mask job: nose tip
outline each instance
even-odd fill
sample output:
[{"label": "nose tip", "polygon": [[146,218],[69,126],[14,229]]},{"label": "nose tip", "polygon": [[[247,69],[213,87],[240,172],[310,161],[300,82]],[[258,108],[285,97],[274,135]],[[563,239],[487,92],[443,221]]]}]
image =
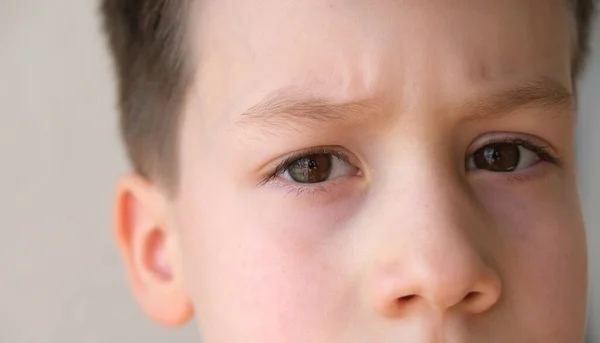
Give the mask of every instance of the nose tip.
[{"label": "nose tip", "polygon": [[399,317],[420,309],[424,306],[440,313],[444,313],[451,310],[456,310],[466,314],[479,314],[490,310],[499,300],[502,290],[500,279],[491,269],[478,263],[474,265],[470,263],[460,266],[456,265],[445,268],[425,268],[418,271],[402,268],[406,273],[399,271],[393,275],[388,275],[387,280],[381,283],[377,296],[376,294],[378,311],[385,317]]}]

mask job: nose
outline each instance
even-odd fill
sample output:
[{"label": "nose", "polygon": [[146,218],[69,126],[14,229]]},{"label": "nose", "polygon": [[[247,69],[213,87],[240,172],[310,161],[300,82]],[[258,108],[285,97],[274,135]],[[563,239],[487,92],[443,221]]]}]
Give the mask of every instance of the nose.
[{"label": "nose", "polygon": [[491,228],[486,224],[483,216],[476,203],[459,187],[448,187],[448,181],[444,187],[437,187],[430,177],[427,183],[413,183],[410,189],[419,184],[420,193],[411,195],[410,191],[393,198],[398,206],[395,210],[389,207],[394,201],[389,201],[379,213],[386,227],[376,246],[371,271],[371,299],[377,312],[386,317],[400,317],[427,308],[442,314],[454,309],[467,314],[479,314],[490,310],[499,300],[501,293],[501,282],[497,270],[490,264],[491,254],[490,248],[494,239]]},{"label": "nose", "polygon": [[443,313],[451,309],[460,310],[464,313],[477,314],[485,312],[491,308],[498,301],[501,291],[500,279],[480,258],[471,252],[460,250],[459,244],[454,246],[459,249],[434,251],[421,251],[408,258],[405,263],[391,264],[383,268],[384,272],[380,276],[374,291],[375,305],[378,312],[387,317],[401,316],[418,310],[418,306],[424,304],[438,312]]}]

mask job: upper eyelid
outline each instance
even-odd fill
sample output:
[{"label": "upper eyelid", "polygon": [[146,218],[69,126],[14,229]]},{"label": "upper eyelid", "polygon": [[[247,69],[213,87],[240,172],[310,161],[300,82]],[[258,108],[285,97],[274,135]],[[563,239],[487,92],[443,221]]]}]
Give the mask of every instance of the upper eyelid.
[{"label": "upper eyelid", "polygon": [[467,150],[467,156],[469,156],[479,149],[489,144],[506,142],[509,143],[526,143],[529,145],[546,150],[548,150],[554,154],[557,154],[556,149],[548,142],[538,137],[523,133],[507,132],[493,132],[477,137],[469,146]]},{"label": "upper eyelid", "polygon": [[312,155],[323,154],[329,154],[336,158],[337,158],[347,163],[351,163],[348,160],[348,156],[345,154],[336,150],[330,149],[317,150],[320,148],[316,148],[316,150],[311,150],[302,152],[302,151],[290,156],[286,158],[277,165],[275,172],[275,174],[285,171],[285,168],[294,162],[298,160]]},{"label": "upper eyelid", "polygon": [[289,163],[307,156],[319,154],[330,154],[339,157],[343,160],[350,163],[350,153],[345,148],[338,146],[319,146],[317,147],[313,147],[289,153],[277,159],[270,164],[271,166],[285,164],[286,162]]},{"label": "upper eyelid", "polygon": [[[562,166],[563,162],[556,150],[550,143],[538,137],[527,134],[506,132],[497,132],[478,137],[471,145],[467,153],[467,161],[471,158],[476,151],[490,144],[499,143],[510,143],[519,145],[535,153],[543,160]],[[474,144],[483,138],[485,138],[481,144]]]}]

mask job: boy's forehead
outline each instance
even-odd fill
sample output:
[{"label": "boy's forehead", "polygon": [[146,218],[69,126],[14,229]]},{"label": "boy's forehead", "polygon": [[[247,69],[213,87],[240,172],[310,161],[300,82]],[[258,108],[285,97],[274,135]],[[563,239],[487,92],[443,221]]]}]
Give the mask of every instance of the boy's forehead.
[{"label": "boy's forehead", "polygon": [[307,0],[303,1],[285,0],[221,0],[207,2],[195,23],[201,59],[202,81],[209,84],[210,92],[227,104],[230,115],[237,115],[261,98],[280,89],[296,88],[343,101],[381,95],[393,88],[400,95],[406,89],[416,85],[430,93],[469,92],[474,84],[497,83],[504,88],[509,83],[551,78],[569,88],[573,32],[571,16],[563,0],[377,0]]}]

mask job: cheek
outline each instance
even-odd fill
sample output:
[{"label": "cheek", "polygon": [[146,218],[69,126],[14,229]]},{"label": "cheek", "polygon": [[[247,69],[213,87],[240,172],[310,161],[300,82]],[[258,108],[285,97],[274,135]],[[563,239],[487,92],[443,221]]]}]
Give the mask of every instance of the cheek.
[{"label": "cheek", "polygon": [[273,196],[273,190],[248,190],[246,194],[238,188],[222,184],[217,187],[205,183],[195,192],[190,188],[181,196],[179,219],[186,283],[194,304],[204,338],[208,341],[244,341],[251,336],[253,341],[276,342],[318,342],[340,330],[339,325],[345,321],[340,315],[349,311],[340,311],[339,306],[349,306],[348,287],[344,287],[342,273],[334,261],[340,261],[336,246],[338,229],[357,204],[351,199],[333,207],[301,211],[291,206],[299,199],[282,200],[282,196]]},{"label": "cheek", "polygon": [[581,314],[585,312],[587,275],[585,233],[574,182],[570,184],[564,180],[553,179],[519,188],[506,187],[490,196],[480,195],[498,230],[501,244],[500,252],[505,300],[510,308],[515,327],[523,327],[524,332],[535,332],[538,337],[547,337],[546,342],[577,341],[571,336],[573,332],[582,332],[581,326],[585,321]]}]

